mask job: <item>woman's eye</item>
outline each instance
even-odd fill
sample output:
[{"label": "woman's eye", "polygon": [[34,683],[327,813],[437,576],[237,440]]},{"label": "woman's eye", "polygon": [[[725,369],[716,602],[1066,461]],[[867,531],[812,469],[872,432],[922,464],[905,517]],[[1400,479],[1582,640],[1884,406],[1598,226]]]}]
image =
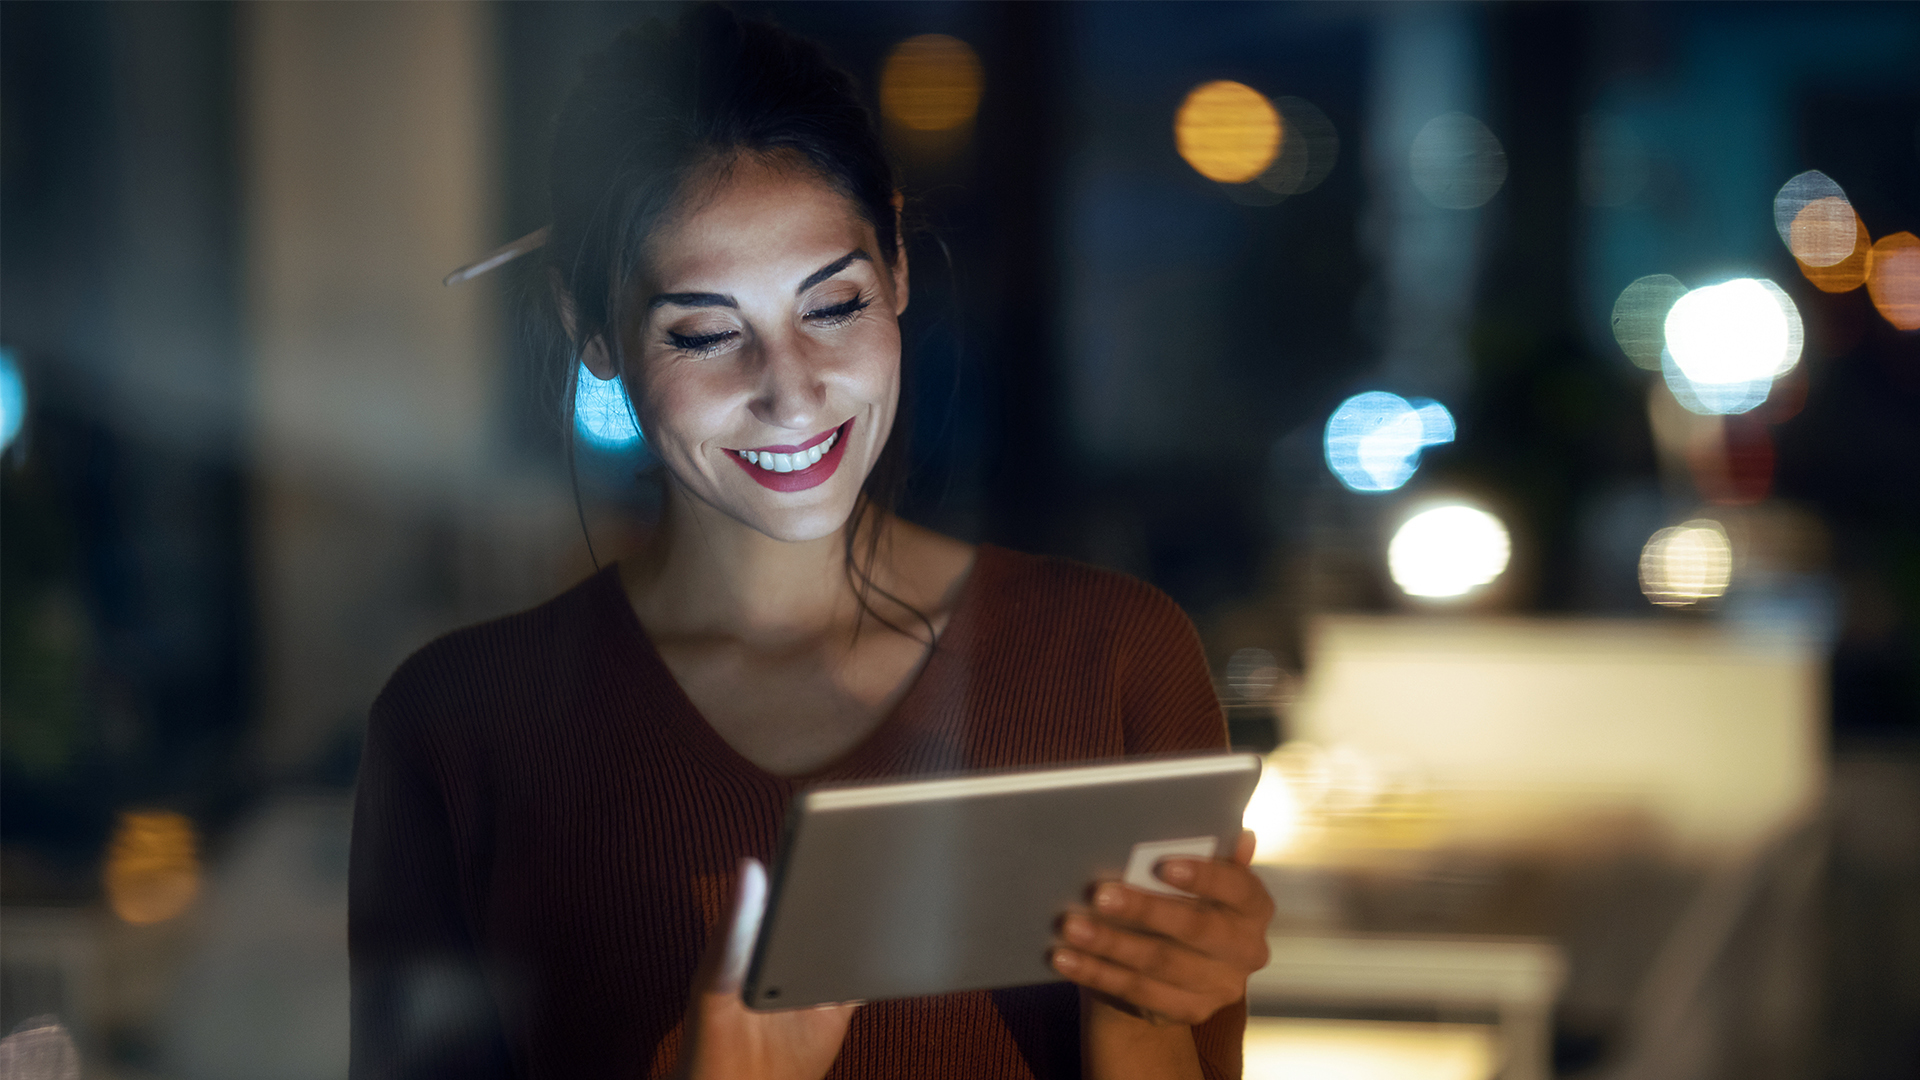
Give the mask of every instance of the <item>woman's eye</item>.
[{"label": "woman's eye", "polygon": [[671,345],[678,350],[696,353],[709,353],[728,340],[735,336],[736,332],[729,330],[709,334],[689,335],[668,331],[667,336]]},{"label": "woman's eye", "polygon": [[805,318],[821,325],[834,326],[846,323],[869,305],[870,301],[863,297],[856,297],[835,305],[815,309],[806,313]]}]

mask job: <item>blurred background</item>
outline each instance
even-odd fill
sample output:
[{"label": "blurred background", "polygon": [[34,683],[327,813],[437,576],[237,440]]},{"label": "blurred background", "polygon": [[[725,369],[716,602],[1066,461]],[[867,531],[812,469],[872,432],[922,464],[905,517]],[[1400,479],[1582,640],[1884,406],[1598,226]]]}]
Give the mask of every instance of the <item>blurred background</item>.
[{"label": "blurred background", "polygon": [[[740,4],[820,41],[871,93],[913,202],[915,302],[906,322],[915,478],[906,514],[961,537],[1077,558],[1142,576],[1173,595],[1203,632],[1236,742],[1273,756],[1249,816],[1278,903],[1273,965],[1253,981],[1250,1077],[1920,1077],[1920,64],[1920,8],[1912,5]],[[573,429],[526,341],[524,271],[442,286],[445,273],[543,224],[547,127],[583,53],[669,4],[0,4],[0,944],[0,1061],[13,1077],[343,1078],[346,1059],[345,873],[352,786],[367,705],[402,658],[443,631],[541,601],[632,546],[655,506],[644,443],[587,379]]]}]

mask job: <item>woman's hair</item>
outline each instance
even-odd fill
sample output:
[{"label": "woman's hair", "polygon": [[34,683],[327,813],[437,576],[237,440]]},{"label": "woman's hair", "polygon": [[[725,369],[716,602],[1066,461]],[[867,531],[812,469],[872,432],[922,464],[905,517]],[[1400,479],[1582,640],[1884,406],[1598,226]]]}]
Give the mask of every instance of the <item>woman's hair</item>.
[{"label": "woman's hair", "polygon": [[[699,4],[674,24],[652,22],[621,32],[607,48],[585,58],[581,78],[558,114],[550,163],[551,231],[543,252],[548,288],[539,289],[556,332],[552,359],[564,367],[562,400],[571,411],[579,348],[598,338],[619,373],[625,372],[621,330],[635,313],[634,281],[649,234],[678,200],[698,194],[687,189],[694,178],[717,184],[729,164],[743,154],[795,157],[847,198],[875,231],[881,255],[890,265],[898,261],[901,241],[894,170],[852,78],[831,64],[820,48],[769,23],[744,19],[715,4]],[[868,604],[868,593],[878,590],[870,576],[881,529],[866,528],[864,557],[855,559],[855,538],[868,515],[892,510],[905,486],[906,371],[902,370],[902,403],[883,452],[865,482],[846,529],[847,571],[864,611],[899,630]]]}]

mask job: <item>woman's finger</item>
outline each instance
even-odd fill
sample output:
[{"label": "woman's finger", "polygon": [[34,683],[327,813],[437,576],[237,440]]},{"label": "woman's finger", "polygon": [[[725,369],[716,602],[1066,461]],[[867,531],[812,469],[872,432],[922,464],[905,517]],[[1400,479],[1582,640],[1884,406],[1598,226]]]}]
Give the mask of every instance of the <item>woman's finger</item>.
[{"label": "woman's finger", "polygon": [[1206,995],[1225,993],[1230,997],[1237,997],[1246,975],[1230,964],[1195,951],[1165,937],[1134,932],[1075,912],[1062,920],[1061,937],[1074,951],[1114,963],[1171,986]]},{"label": "woman's finger", "polygon": [[766,905],[768,885],[765,867],[756,859],[747,857],[740,860],[736,886],[728,914],[723,917],[723,925],[728,926],[722,954],[707,992],[738,995],[745,977]]},{"label": "woman's finger", "polygon": [[1250,917],[1264,920],[1272,915],[1273,904],[1263,882],[1248,866],[1235,861],[1171,858],[1161,861],[1155,868],[1156,876],[1174,886]]},{"label": "woman's finger", "polygon": [[1201,954],[1228,961],[1251,971],[1263,965],[1266,959],[1265,918],[1255,919],[1209,901],[1153,894],[1111,882],[1102,884],[1095,892],[1094,912],[1100,921],[1163,936]]},{"label": "woman's finger", "polygon": [[1050,958],[1054,968],[1070,981],[1120,1000],[1142,1012],[1189,1025],[1202,1023],[1225,1005],[1236,999],[1237,995],[1220,998],[1165,984],[1140,972],[1070,948],[1056,948]]}]

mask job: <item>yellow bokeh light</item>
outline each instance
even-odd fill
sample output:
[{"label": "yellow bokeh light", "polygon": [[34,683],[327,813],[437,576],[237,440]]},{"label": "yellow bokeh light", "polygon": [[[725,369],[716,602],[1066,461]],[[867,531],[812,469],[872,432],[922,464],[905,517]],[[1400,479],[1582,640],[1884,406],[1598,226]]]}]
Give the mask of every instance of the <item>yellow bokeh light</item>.
[{"label": "yellow bokeh light", "polygon": [[1920,239],[1908,231],[1883,237],[1872,245],[1866,285],[1874,306],[1889,323],[1902,330],[1920,329]]},{"label": "yellow bokeh light", "polygon": [[972,122],[977,112],[983,84],[982,68],[973,49],[961,40],[944,34],[924,34],[902,41],[888,57],[881,73],[879,93],[883,116],[910,130],[929,132],[954,130]]},{"label": "yellow bokeh light", "polygon": [[1244,1067],[1246,1080],[1293,1080],[1300,1077],[1321,1080],[1485,1080],[1498,1072],[1501,1060],[1494,1030],[1484,1025],[1254,1016],[1248,1018],[1244,1040]]},{"label": "yellow bokeh light", "polygon": [[1818,268],[1831,267],[1854,253],[1858,218],[1848,201],[1835,195],[1812,200],[1796,214],[1790,226],[1789,246],[1795,257],[1808,266]]},{"label": "yellow bokeh light", "polygon": [[107,898],[112,911],[125,922],[137,925],[157,924],[180,915],[191,905],[200,890],[200,867],[195,830],[189,818],[172,811],[136,811],[123,813],[108,848],[104,875]]},{"label": "yellow bokeh light", "polygon": [[1724,595],[1730,583],[1732,564],[1732,549],[1726,533],[1719,523],[1710,519],[1699,519],[1656,532],[1643,549],[1639,570],[1641,590],[1650,601],[1660,606],[1681,607]]},{"label": "yellow bokeh light", "polygon": [[1279,113],[1263,94],[1241,83],[1224,80],[1206,83],[1191,91],[1175,115],[1175,144],[1182,158],[1204,176],[1217,182],[1239,184],[1256,179],[1274,160],[1281,144],[1282,125]]}]

